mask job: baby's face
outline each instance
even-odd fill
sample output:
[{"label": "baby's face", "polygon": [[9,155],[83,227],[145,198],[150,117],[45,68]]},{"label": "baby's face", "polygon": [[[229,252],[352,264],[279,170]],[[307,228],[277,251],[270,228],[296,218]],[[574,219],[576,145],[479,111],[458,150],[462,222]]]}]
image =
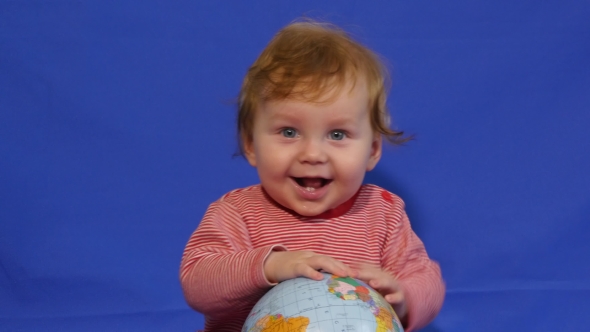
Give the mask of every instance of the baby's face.
[{"label": "baby's face", "polygon": [[375,166],[381,155],[381,135],[375,135],[371,127],[368,106],[368,94],[366,84],[360,79],[351,91],[351,86],[344,87],[337,96],[328,103],[317,104],[295,100],[281,100],[265,102],[255,114],[252,142],[245,146],[246,156],[251,165],[256,167],[263,187],[272,198],[280,204],[304,216],[315,216],[336,207],[351,198],[361,186],[366,171],[370,170]]}]

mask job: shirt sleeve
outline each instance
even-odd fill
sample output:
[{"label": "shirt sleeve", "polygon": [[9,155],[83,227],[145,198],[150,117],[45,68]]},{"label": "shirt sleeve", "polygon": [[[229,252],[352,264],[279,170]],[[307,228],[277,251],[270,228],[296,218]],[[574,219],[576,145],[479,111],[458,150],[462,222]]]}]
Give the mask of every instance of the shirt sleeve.
[{"label": "shirt sleeve", "polygon": [[399,201],[394,203],[394,219],[391,223],[391,232],[385,247],[382,264],[383,268],[394,276],[400,284],[405,296],[408,311],[405,330],[409,332],[424,327],[434,319],[442,307],[445,294],[445,286],[439,265],[429,258],[422,241],[418,237],[412,229],[402,201],[398,197]]},{"label": "shirt sleeve", "polygon": [[224,201],[219,201],[210,205],[202,221],[190,238],[183,254],[180,271],[180,281],[186,301],[194,309],[213,319],[219,319],[225,316],[249,311],[257,301],[272,285],[264,276],[263,265],[266,258],[273,250],[286,250],[281,245],[253,248],[245,224],[235,207]]}]

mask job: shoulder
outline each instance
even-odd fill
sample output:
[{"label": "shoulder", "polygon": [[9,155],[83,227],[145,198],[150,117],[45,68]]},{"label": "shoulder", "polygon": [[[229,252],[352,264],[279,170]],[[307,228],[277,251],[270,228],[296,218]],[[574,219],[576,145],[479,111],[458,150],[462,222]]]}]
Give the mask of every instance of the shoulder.
[{"label": "shoulder", "polygon": [[259,184],[241,188],[235,189],[225,194],[211,205],[221,206],[234,209],[238,211],[247,210],[259,207],[262,207],[268,203],[263,190],[260,184]]},{"label": "shoulder", "polygon": [[256,184],[258,185],[254,185],[242,188],[235,189],[223,195],[218,201],[229,201],[227,202],[235,201],[253,199],[259,199],[263,196],[263,192],[260,184]]},{"label": "shoulder", "polygon": [[378,202],[383,205],[396,206],[403,209],[405,205],[404,201],[400,197],[393,193],[379,186],[372,184],[365,184],[361,187],[359,195],[359,199],[365,200],[374,203]]},{"label": "shoulder", "polygon": [[388,223],[392,222],[396,225],[402,219],[405,212],[405,202],[397,195],[379,186],[371,184],[366,184],[361,187],[358,199],[362,202],[361,206],[365,209],[367,209],[373,220],[378,219],[386,220]]},{"label": "shoulder", "polygon": [[[247,187],[235,189],[227,193],[209,205],[205,214],[203,220],[212,220],[225,222],[237,222],[238,220],[242,221],[249,211],[255,211],[264,210],[263,201],[265,197],[259,184]],[[256,207],[262,207],[262,209]]]}]

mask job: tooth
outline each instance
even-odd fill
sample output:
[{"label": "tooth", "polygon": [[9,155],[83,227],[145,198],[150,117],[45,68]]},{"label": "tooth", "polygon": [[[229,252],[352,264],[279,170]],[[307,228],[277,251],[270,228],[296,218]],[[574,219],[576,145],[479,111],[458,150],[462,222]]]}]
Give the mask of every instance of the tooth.
[{"label": "tooth", "polygon": [[311,187],[306,187],[305,189],[310,192],[313,191],[315,191],[315,188]]}]

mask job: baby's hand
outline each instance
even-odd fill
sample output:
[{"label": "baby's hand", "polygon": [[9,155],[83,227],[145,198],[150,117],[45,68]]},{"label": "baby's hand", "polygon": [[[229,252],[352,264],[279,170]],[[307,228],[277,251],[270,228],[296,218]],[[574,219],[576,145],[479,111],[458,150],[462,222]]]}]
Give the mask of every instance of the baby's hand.
[{"label": "baby's hand", "polygon": [[407,313],[407,307],[405,297],[402,289],[400,285],[392,275],[385,271],[384,271],[378,266],[366,264],[354,264],[353,266],[358,272],[358,279],[359,279],[365,282],[380,293],[384,297],[386,301],[390,303],[398,316],[403,322],[406,317]]},{"label": "baby's hand", "polygon": [[344,277],[355,277],[356,273],[347,265],[329,256],[317,254],[311,251],[273,251],[267,258],[264,264],[264,272],[268,281],[274,283],[298,277],[305,277],[316,280],[323,280],[323,275],[318,271],[321,270],[336,275]]}]

